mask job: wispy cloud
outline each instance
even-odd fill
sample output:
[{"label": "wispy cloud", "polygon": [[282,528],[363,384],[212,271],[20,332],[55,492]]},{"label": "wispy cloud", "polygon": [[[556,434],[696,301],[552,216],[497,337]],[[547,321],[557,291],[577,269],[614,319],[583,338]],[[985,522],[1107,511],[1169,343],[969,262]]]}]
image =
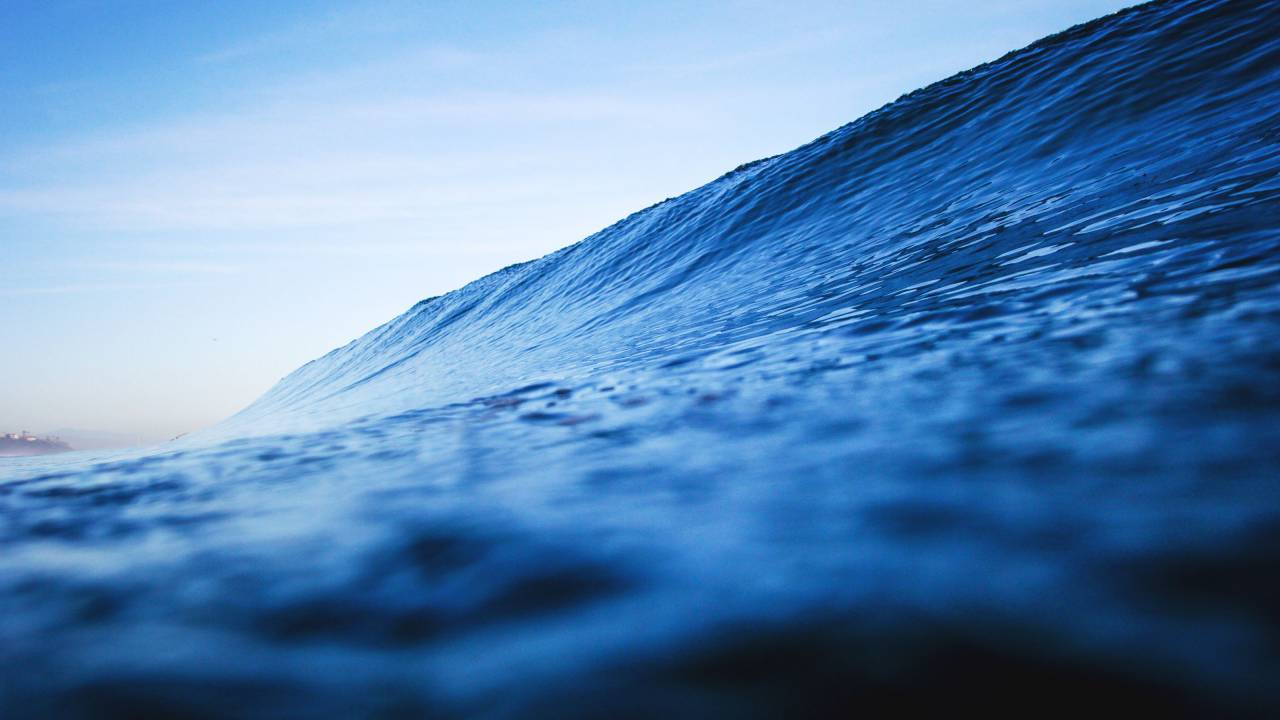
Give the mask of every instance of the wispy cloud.
[{"label": "wispy cloud", "polygon": [[82,294],[107,293],[128,291],[151,290],[185,286],[175,283],[83,283],[79,284],[65,284],[29,287],[0,287],[0,297],[19,297]]},{"label": "wispy cloud", "polygon": [[694,74],[741,70],[746,67],[774,62],[790,56],[811,53],[848,39],[850,32],[848,28],[830,28],[813,29],[801,38],[788,38],[768,44],[755,46],[748,49],[706,54],[673,62],[654,60],[631,66],[628,70],[645,73],[656,72],[670,74]]},{"label": "wispy cloud", "polygon": [[0,180],[0,217],[39,216],[85,225],[134,230],[264,229],[382,221],[427,221],[444,208],[459,209],[483,204],[533,201],[573,182],[573,166],[589,159],[569,152],[556,155],[538,146],[538,127],[561,133],[575,128],[584,135],[616,134],[621,140],[643,125],[651,128],[702,122],[699,108],[689,104],[600,93],[533,94],[510,92],[467,93],[429,97],[398,95],[287,103],[247,114],[226,113],[184,118],[131,131],[73,140],[29,151],[2,163],[10,180]]},{"label": "wispy cloud", "polygon": [[134,260],[100,260],[81,263],[85,268],[110,273],[122,273],[152,275],[229,275],[243,272],[243,266],[226,263],[195,260],[138,259]]},{"label": "wispy cloud", "polygon": [[366,40],[371,36],[393,34],[404,29],[404,7],[385,2],[365,3],[327,11],[317,15],[304,16],[290,25],[235,41],[215,50],[197,56],[196,61],[206,64],[215,64],[250,59],[265,54],[282,52],[312,45],[356,38]]}]

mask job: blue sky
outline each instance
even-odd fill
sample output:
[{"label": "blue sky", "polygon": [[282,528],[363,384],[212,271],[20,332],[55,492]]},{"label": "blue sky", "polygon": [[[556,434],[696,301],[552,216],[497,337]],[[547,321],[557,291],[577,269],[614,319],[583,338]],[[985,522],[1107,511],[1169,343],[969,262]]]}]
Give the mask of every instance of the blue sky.
[{"label": "blue sky", "polygon": [[641,207],[691,189],[746,161],[792,149],[909,91],[1130,3],[1107,0],[1003,0],[991,2],[476,2],[221,2],[116,0],[2,0],[0,18],[0,430],[89,428],[165,437],[207,426],[245,406],[295,367],[358,336],[422,299],[457,287],[490,271],[570,244]]}]

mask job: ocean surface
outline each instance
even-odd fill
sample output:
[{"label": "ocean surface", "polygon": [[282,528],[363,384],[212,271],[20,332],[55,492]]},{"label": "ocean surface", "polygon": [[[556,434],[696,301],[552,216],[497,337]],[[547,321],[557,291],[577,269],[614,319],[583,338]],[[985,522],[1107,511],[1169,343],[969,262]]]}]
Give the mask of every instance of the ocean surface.
[{"label": "ocean surface", "polygon": [[0,717],[786,717],[980,708],[1029,714],[1114,712],[1137,704],[1163,716],[1280,716],[1280,2],[1158,1],[1077,27],[907,96],[789,153],[743,165],[701,188],[645,209],[574,245],[433,299],[298,370],[244,411],[207,432],[147,450],[6,460],[0,466]]}]

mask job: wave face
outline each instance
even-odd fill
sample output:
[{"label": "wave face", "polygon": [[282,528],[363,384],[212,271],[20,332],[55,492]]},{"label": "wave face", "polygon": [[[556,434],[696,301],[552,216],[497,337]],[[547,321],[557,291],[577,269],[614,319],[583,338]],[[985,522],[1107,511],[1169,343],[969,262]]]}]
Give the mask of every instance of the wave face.
[{"label": "wave face", "polygon": [[1174,715],[1280,712],[1280,241],[1280,5],[1273,2],[1161,2],[1085,24],[912,94],[787,154],[745,165],[699,189],[641,211],[573,246],[434,299],[299,370],[222,427],[150,454],[21,461],[0,484],[0,698],[6,715],[381,716],[738,716],[975,706],[1012,710],[1029,699],[1083,712],[1115,698]]}]

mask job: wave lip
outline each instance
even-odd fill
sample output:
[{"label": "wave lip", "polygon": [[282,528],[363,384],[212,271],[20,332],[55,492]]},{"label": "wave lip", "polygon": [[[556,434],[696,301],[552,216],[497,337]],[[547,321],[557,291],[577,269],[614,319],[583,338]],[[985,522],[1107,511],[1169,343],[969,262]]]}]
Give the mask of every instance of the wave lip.
[{"label": "wave lip", "polygon": [[911,94],[791,152],[744,165],[701,188],[642,210],[575,245],[432,299],[293,373],[234,419],[162,452],[23,466],[0,485],[0,608],[6,611],[0,706],[85,714],[107,702],[131,712],[257,711],[281,714],[731,714],[972,705],[1011,710],[1024,700],[1011,686],[1082,711],[1112,696],[1172,714],[1275,714],[1280,561],[1280,230],[1280,7],[1273,2],[1154,2],[1088,23]]}]

